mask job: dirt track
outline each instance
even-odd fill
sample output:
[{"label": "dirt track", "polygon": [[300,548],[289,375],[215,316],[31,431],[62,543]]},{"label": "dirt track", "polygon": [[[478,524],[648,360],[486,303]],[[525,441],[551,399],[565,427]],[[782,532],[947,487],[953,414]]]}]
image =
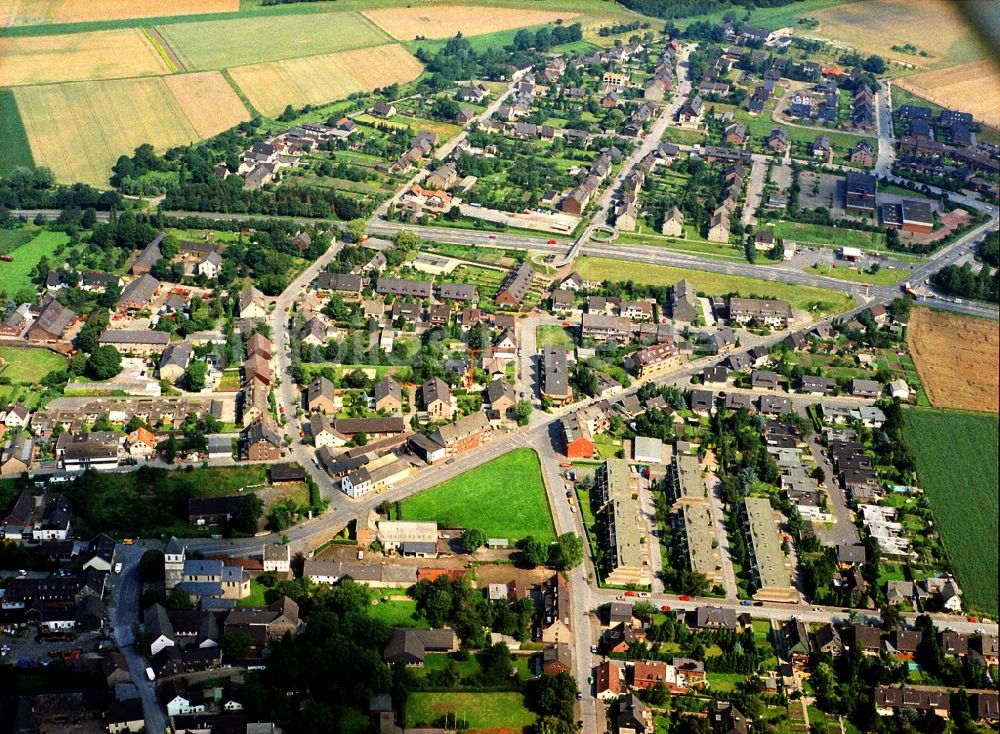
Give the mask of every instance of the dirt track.
[{"label": "dirt track", "polygon": [[930,402],[936,407],[996,412],[1000,409],[1000,326],[995,321],[933,311],[925,308],[915,308],[910,315],[907,340],[911,354]]}]

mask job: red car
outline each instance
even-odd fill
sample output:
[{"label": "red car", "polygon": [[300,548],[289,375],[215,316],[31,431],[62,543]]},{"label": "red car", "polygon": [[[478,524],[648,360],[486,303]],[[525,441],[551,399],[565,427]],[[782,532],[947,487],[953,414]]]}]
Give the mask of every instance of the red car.
[{"label": "red car", "polygon": [[690,601],[691,597],[688,595],[682,595],[678,598],[682,601]]},{"label": "red car", "polygon": [[971,623],[975,623],[978,622],[978,618],[975,616],[970,616],[966,619]]},{"label": "red car", "polygon": [[671,606],[669,605],[662,605],[661,607],[661,611],[666,612],[672,611],[671,610]]},{"label": "red car", "polygon": [[551,245],[557,244],[557,240],[553,239],[549,239],[548,242],[548,244],[553,244]]},{"label": "red car", "polygon": [[632,597],[636,595],[636,592],[630,590],[625,592],[625,596],[630,597]]}]

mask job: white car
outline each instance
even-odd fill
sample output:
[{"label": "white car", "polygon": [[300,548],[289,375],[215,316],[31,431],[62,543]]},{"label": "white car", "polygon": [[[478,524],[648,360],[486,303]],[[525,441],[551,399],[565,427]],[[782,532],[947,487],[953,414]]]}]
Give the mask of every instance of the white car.
[{"label": "white car", "polygon": [[114,567],[114,570],[113,568],[115,574],[120,574],[122,570],[123,566],[123,562],[117,562]]}]

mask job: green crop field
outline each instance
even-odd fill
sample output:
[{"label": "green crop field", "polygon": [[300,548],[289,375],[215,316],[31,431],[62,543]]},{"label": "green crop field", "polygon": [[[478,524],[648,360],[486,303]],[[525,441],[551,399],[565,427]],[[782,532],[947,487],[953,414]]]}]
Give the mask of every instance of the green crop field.
[{"label": "green crop field", "polygon": [[533,449],[517,449],[479,467],[405,500],[402,504],[402,519],[433,521],[444,527],[474,527],[482,529],[488,537],[499,537],[517,540],[529,535],[546,542],[555,538],[545,490],[541,480],[539,460]]},{"label": "green crop field", "polygon": [[534,722],[536,717],[525,707],[523,694],[514,692],[471,693],[438,692],[434,693],[412,693],[406,701],[406,726],[429,725],[446,715],[464,722],[472,729],[494,728],[509,731],[520,730]]},{"label": "green crop field", "polygon": [[6,291],[11,298],[20,289],[27,286],[32,286],[31,275],[41,258],[46,257],[51,261],[55,250],[61,245],[66,245],[69,241],[68,235],[62,232],[42,231],[30,241],[20,246],[8,253],[13,258],[13,262],[0,262],[0,290]]},{"label": "green crop field", "polygon": [[927,409],[907,409],[904,414],[904,439],[915,455],[920,485],[924,490],[934,512],[936,524],[968,607],[997,613],[998,603],[998,416]]},{"label": "green crop field", "polygon": [[0,91],[0,127],[3,131],[5,140],[0,149],[0,175],[7,175],[19,167],[30,167],[34,165],[29,143],[17,106],[13,92],[7,89]]},{"label": "green crop field", "polygon": [[584,279],[615,281],[629,281],[651,285],[671,285],[683,279],[691,281],[697,289],[711,295],[719,295],[736,292],[744,297],[761,296],[788,300],[794,308],[820,313],[839,313],[853,307],[853,300],[845,294],[821,288],[785,284],[741,276],[721,274],[634,262],[592,257],[578,258],[576,269]]},{"label": "green crop field", "polygon": [[18,247],[30,241],[34,235],[34,231],[24,228],[20,229],[0,230],[0,255],[5,255],[11,252]]},{"label": "green crop field", "polygon": [[46,349],[42,349],[2,346],[0,350],[0,360],[3,364],[0,368],[0,376],[7,377],[14,383],[24,382],[35,383],[48,373],[66,368],[66,359]]},{"label": "green crop field", "polygon": [[322,54],[382,44],[392,40],[372,22],[358,13],[337,13],[320,19],[311,14],[264,18],[248,18],[165,25],[159,29],[188,70],[215,69]]}]

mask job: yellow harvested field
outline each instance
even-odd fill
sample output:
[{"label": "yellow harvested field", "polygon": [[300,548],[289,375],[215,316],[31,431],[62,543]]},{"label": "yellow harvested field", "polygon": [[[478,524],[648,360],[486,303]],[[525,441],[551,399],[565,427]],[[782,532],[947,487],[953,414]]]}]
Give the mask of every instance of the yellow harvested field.
[{"label": "yellow harvested field", "polygon": [[119,0],[5,0],[0,5],[0,26],[82,22],[136,18],[235,12],[239,10],[239,0],[171,0],[167,4],[160,0],[130,0],[126,3]]},{"label": "yellow harvested field", "polygon": [[226,130],[251,117],[248,111],[233,88],[219,72],[201,72],[197,73],[176,75],[164,77],[165,84],[175,98],[179,106],[200,137],[207,138]]},{"label": "yellow harvested field", "polygon": [[233,68],[230,75],[257,110],[263,114],[272,116],[279,113],[288,105],[299,107],[309,104],[319,104],[342,98],[359,91],[367,91],[394,83],[404,83],[415,79],[422,72],[422,65],[402,46],[394,44]]},{"label": "yellow harvested field", "polygon": [[430,39],[449,38],[460,32],[467,36],[484,34],[516,28],[543,24],[553,22],[560,18],[566,20],[574,18],[579,14],[572,12],[557,12],[540,10],[473,6],[419,6],[421,7],[388,8],[365,11],[363,14],[398,40],[414,40],[418,35]]},{"label": "yellow harvested field", "polygon": [[[807,34],[849,44],[865,54],[876,54],[921,68],[946,66],[968,62],[986,57],[986,52],[958,7],[958,3],[947,0],[866,0],[862,2],[844,3],[807,13],[820,22],[820,26]],[[892,45],[902,46],[908,43],[931,55],[927,57],[891,50]]]},{"label": "yellow harvested field", "polygon": [[0,38],[0,86],[11,86],[57,82],[145,76],[170,73],[170,69],[144,35],[141,29],[132,28],[48,36]]},{"label": "yellow harvested field", "polygon": [[107,185],[111,167],[121,154],[130,154],[141,143],[151,143],[159,150],[196,141],[224,130],[249,116],[235,93],[218,72],[139,79],[115,80],[17,87],[14,92],[35,162],[51,169],[59,181]]},{"label": "yellow harvested field", "polygon": [[973,113],[976,119],[981,120],[995,127],[1000,125],[1000,70],[990,59],[950,68],[927,72],[903,78],[894,83],[902,88],[941,106]]}]

